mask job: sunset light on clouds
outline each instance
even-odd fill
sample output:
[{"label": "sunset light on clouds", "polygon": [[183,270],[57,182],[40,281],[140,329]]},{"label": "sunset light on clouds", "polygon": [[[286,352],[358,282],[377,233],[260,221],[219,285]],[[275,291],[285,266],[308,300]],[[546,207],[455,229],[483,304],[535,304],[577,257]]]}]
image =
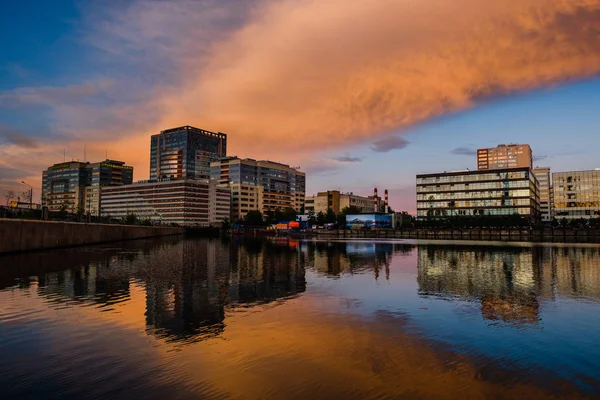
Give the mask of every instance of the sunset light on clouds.
[{"label": "sunset light on clouds", "polygon": [[[375,184],[386,185],[392,190],[392,205],[405,209],[414,207],[414,197],[399,192],[414,185],[410,177],[391,174],[386,182],[358,180],[352,169],[363,168],[366,175],[376,174],[375,159],[391,170],[401,170],[409,176],[438,167],[426,158],[431,145],[418,141],[421,124],[437,122],[440,140],[453,135],[455,143],[437,158],[463,157],[458,166],[475,164],[469,160],[468,147],[502,142],[483,131],[470,135],[445,134],[439,118],[461,112],[476,116],[478,106],[491,100],[506,104],[532,90],[548,88],[590,80],[590,86],[600,88],[596,78],[600,70],[600,0],[514,0],[492,1],[468,0],[387,0],[177,1],[76,2],[71,15],[62,17],[60,7],[68,2],[58,2],[52,14],[62,22],[39,35],[52,36],[53,55],[30,55],[14,50],[27,41],[13,31],[0,65],[0,190],[27,179],[39,187],[43,168],[67,158],[82,159],[85,145],[88,160],[104,158],[105,154],[135,166],[135,180],[148,178],[149,136],[163,129],[186,125],[228,133],[229,154],[285,162],[308,171],[308,192],[341,186],[342,190],[367,190]],[[542,125],[529,136],[522,130],[520,142],[530,141],[535,151],[546,127]],[[598,94],[589,93],[589,101],[598,106]],[[420,163],[405,154],[421,152]],[[50,59],[52,73],[40,73]],[[570,132],[588,139],[590,131]],[[332,178],[326,174],[339,171],[345,175]],[[591,113],[578,116],[591,122]],[[482,135],[482,142],[475,142],[475,135]]]}]

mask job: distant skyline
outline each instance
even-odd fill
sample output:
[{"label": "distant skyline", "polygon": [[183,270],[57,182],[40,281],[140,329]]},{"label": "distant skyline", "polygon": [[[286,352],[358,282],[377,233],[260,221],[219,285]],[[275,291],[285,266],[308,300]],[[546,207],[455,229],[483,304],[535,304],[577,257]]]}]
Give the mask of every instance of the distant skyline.
[{"label": "distant skyline", "polygon": [[228,154],[288,163],[307,172],[307,194],[335,188],[368,196],[375,187],[390,190],[390,203],[395,209],[415,212],[415,174],[477,167],[475,149],[505,143],[528,143],[532,147],[535,165],[550,166],[554,172],[599,168],[600,120],[600,0],[509,0],[496,2],[428,0],[383,0],[379,2],[348,2],[344,0],[235,0],[173,1],[147,0],[115,1],[42,0],[5,4],[0,19],[0,36],[11,39],[0,42],[0,192],[10,187],[26,191],[21,179],[32,185],[38,198],[43,169],[64,159],[83,159],[84,145],[90,162],[110,157],[135,165],[135,180],[148,179],[150,135],[183,124],[228,133]]}]

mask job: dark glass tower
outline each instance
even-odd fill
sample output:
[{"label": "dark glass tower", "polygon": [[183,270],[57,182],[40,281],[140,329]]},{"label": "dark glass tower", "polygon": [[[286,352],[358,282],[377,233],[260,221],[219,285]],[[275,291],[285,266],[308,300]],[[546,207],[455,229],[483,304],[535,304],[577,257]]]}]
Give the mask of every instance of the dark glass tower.
[{"label": "dark glass tower", "polygon": [[226,149],[227,135],[223,133],[216,133],[189,126],[185,126],[166,130],[151,136],[150,176],[150,180],[165,178],[183,179],[192,178],[208,178],[210,174],[210,163],[226,156]]}]

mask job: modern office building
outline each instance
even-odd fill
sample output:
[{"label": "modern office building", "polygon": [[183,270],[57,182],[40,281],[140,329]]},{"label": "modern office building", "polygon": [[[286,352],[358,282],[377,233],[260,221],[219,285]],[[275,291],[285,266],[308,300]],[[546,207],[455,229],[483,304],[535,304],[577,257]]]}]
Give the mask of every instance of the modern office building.
[{"label": "modern office building", "polygon": [[265,214],[278,210],[282,211],[287,208],[292,208],[299,212],[303,209],[305,197],[305,173],[287,165],[270,161],[259,161],[251,159],[241,159],[237,157],[227,157],[211,163],[211,179],[227,185],[231,188],[232,201],[231,216],[232,221],[242,219],[250,210],[258,210]]},{"label": "modern office building", "polygon": [[508,215],[518,214],[536,222],[540,217],[539,194],[539,184],[534,174],[527,168],[500,169],[492,171],[459,171],[430,174],[417,175],[416,179],[417,203],[417,218],[421,220],[431,218],[436,219],[461,216]]},{"label": "modern office building", "polygon": [[123,161],[107,160],[100,162],[92,163],[75,161],[59,163],[49,167],[42,175],[42,205],[47,206],[50,211],[58,211],[62,209],[68,212],[82,212],[97,215],[100,198],[97,192],[99,187],[131,184],[133,180],[133,167],[127,166]]},{"label": "modern office building", "polygon": [[230,188],[208,179],[181,180],[166,178],[159,181],[142,181],[129,185],[117,187],[103,187],[101,193],[101,214],[108,217],[123,218],[130,214],[135,214],[137,218],[189,226],[206,226],[218,224],[230,217]]},{"label": "modern office building", "polygon": [[210,178],[210,163],[226,156],[227,134],[212,132],[189,126],[183,126],[172,129],[164,130],[157,134],[151,136],[150,175],[150,180],[154,180],[166,178],[177,179]]},{"label": "modern office building", "polygon": [[541,218],[543,222],[550,222],[553,218],[552,207],[552,195],[551,197],[552,187],[551,176],[549,167],[537,167],[532,170],[538,181],[539,185],[540,197],[540,202]]},{"label": "modern office building", "polygon": [[[341,213],[346,207],[353,207],[357,208],[364,213],[370,213],[374,212],[375,204],[375,196],[367,196],[369,197],[355,195],[354,193],[345,193],[335,190],[330,191],[319,192],[315,195],[307,197],[305,200],[304,211],[306,215],[312,213],[317,214],[321,212],[325,214],[330,209],[337,214]],[[383,199],[376,197],[377,204],[383,205]]]},{"label": "modern office building", "polygon": [[554,201],[554,214],[556,219],[581,219],[600,218],[600,169],[593,170],[552,173],[552,178]]},{"label": "modern office building", "polygon": [[532,168],[532,152],[531,147],[527,144],[501,144],[494,148],[477,149],[477,158],[478,170],[489,170],[513,168]]}]

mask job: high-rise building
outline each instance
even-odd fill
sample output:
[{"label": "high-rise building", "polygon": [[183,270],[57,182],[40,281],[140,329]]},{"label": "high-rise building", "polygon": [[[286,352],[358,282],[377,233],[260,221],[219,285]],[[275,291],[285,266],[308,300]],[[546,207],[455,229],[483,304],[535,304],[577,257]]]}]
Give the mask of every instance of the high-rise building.
[{"label": "high-rise building", "polygon": [[241,159],[237,157],[227,157],[211,163],[211,178],[222,184],[227,184],[231,189],[232,200],[231,219],[236,220],[243,218],[249,211],[258,210],[264,213],[270,213],[278,210],[282,211],[287,208],[291,208],[299,212],[303,209],[305,197],[305,173],[287,165],[270,161],[259,161],[251,159]]},{"label": "high-rise building", "polygon": [[356,195],[353,193],[345,193],[335,190],[330,191],[319,192],[315,195],[306,198],[304,210],[305,214],[312,213],[317,214],[321,212],[325,214],[330,209],[337,214],[338,214],[347,207],[354,207],[365,213],[370,213],[374,212],[374,205],[376,201],[379,205],[383,206],[383,200],[379,197],[376,199],[372,196],[365,197]]},{"label": "high-rise building", "polygon": [[159,181],[142,181],[129,185],[117,187],[104,187],[101,191],[101,215],[116,218],[125,217],[129,214],[135,214],[138,218],[167,223],[175,223],[187,226],[205,226],[218,224],[230,217],[230,189],[224,185],[220,185],[215,181],[207,179],[179,180],[166,178]]},{"label": "high-rise building", "polygon": [[42,205],[47,206],[50,211],[58,211],[62,209],[68,212],[80,212],[98,215],[100,197],[98,191],[99,187],[131,184],[133,180],[133,167],[127,166],[123,161],[107,160],[94,163],[74,161],[56,164],[43,171],[42,184]]},{"label": "high-rise building", "polygon": [[541,217],[543,222],[547,222],[551,221],[553,217],[552,212],[552,199],[551,193],[552,187],[551,176],[549,167],[537,167],[532,170],[535,175],[537,179],[539,184],[540,198],[540,203]]},{"label": "high-rise building", "polygon": [[164,130],[157,134],[151,136],[150,173],[150,180],[155,180],[165,178],[177,179],[210,178],[210,163],[226,156],[227,135],[223,133],[216,133],[189,126],[183,126],[171,129]]},{"label": "high-rise building", "polygon": [[417,219],[491,215],[493,216],[518,214],[536,222],[540,217],[539,194],[539,184],[534,174],[527,167],[489,171],[459,171],[430,174],[417,175]]},{"label": "high-rise building", "polygon": [[489,170],[513,168],[532,168],[532,152],[531,147],[527,144],[501,144],[494,148],[477,149],[477,158],[478,170]]},{"label": "high-rise building", "polygon": [[562,172],[553,173],[552,178],[554,201],[554,216],[559,219],[600,218],[600,169],[594,170]]}]

